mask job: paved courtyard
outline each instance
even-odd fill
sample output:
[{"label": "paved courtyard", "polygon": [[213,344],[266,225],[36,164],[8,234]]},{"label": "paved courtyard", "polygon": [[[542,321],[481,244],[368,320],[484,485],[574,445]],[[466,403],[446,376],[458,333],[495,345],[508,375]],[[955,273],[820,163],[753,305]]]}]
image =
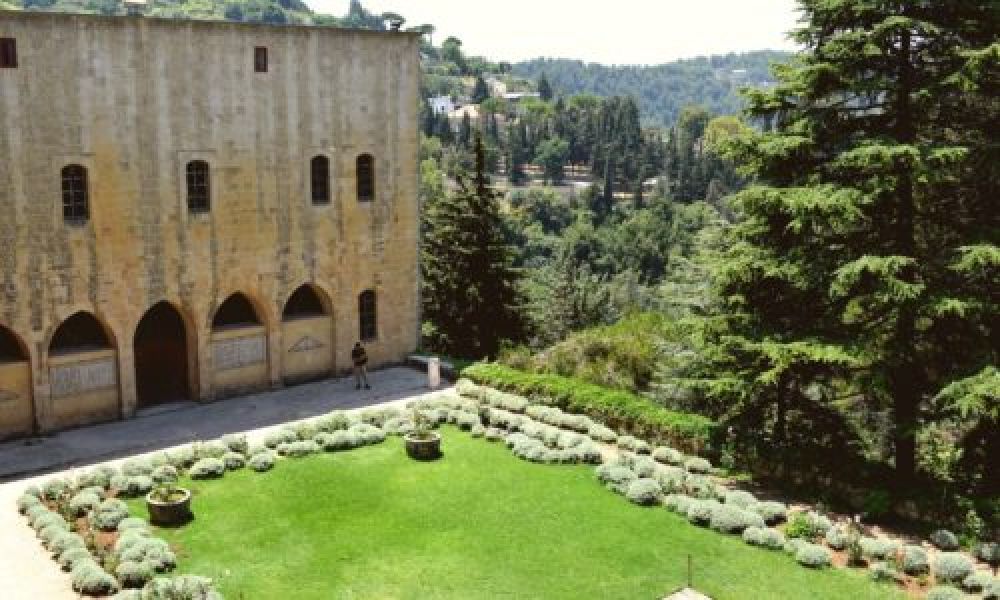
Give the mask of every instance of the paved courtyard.
[{"label": "paved courtyard", "polygon": [[71,589],[68,574],[62,572],[36,538],[34,532],[16,512],[15,500],[26,486],[43,481],[53,473],[173,447],[198,440],[214,439],[224,434],[246,432],[251,441],[260,440],[269,429],[287,422],[321,415],[336,409],[356,409],[379,405],[403,404],[428,392],[426,375],[413,369],[398,367],[371,373],[372,390],[355,390],[352,378],[335,379],[207,404],[182,404],[145,412],[133,419],[72,430],[29,440],[0,444],[0,525],[0,580],[5,582],[0,596],[6,600],[66,600],[79,598]]}]

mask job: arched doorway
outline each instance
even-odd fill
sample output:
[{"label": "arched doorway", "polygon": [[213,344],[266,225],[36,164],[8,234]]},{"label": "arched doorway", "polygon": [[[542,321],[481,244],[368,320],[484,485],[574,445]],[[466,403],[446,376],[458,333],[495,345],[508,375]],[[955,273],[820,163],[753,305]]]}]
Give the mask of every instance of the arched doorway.
[{"label": "arched doorway", "polygon": [[213,393],[216,398],[243,394],[269,387],[270,382],[268,356],[268,332],[260,313],[247,296],[241,293],[234,293],[220,305],[213,316],[211,336],[213,379]]},{"label": "arched doorway", "polygon": [[35,422],[31,369],[27,353],[23,345],[13,332],[0,325],[0,440],[29,435],[35,430]]},{"label": "arched doorway", "polygon": [[283,342],[282,373],[283,381],[287,384],[294,384],[328,377],[334,370],[334,348],[333,321],[327,297],[314,285],[304,284],[295,290],[288,299],[282,311],[282,338]]},{"label": "arched doorway", "polygon": [[139,323],[134,336],[134,360],[138,407],[143,408],[165,403],[190,400],[188,347],[186,329],[183,319],[174,307],[166,302],[160,302],[148,310]]}]

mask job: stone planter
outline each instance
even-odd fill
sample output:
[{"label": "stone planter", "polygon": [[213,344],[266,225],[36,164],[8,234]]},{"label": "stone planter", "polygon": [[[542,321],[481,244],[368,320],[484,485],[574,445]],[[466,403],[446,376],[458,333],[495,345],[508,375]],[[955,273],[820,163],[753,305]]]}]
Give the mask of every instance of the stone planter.
[{"label": "stone planter", "polygon": [[183,524],[191,520],[193,516],[190,507],[191,493],[189,489],[177,488],[182,496],[176,500],[165,502],[152,499],[153,491],[145,497],[151,523],[160,526],[174,526]]},{"label": "stone planter", "polygon": [[420,437],[416,437],[412,434],[407,434],[404,438],[405,448],[408,456],[416,460],[433,460],[441,457],[440,444],[441,440],[440,435],[436,432],[430,432],[426,438]]}]

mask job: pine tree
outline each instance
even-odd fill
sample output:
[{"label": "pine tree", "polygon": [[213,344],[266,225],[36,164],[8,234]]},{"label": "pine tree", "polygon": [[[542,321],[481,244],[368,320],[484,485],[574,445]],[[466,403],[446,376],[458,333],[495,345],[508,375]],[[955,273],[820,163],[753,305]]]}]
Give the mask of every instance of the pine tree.
[{"label": "pine tree", "polygon": [[471,97],[471,99],[474,104],[478,104],[491,97],[490,90],[484,79],[481,75],[477,75]]},{"label": "pine tree", "polygon": [[497,193],[492,190],[486,175],[485,156],[481,138],[477,133],[475,143],[475,173],[470,187],[467,174],[458,176],[458,190],[433,203],[425,214],[425,234],[421,254],[423,315],[433,333],[429,341],[436,350],[456,356],[474,358],[495,357],[503,340],[521,340],[524,329],[520,312],[522,303],[518,290],[520,275],[512,266],[513,252],[505,243]]},{"label": "pine tree", "polygon": [[702,323],[711,332],[698,379],[702,389],[766,423],[777,443],[795,447],[786,428],[789,411],[832,393],[844,384],[891,409],[893,461],[900,482],[911,482],[915,474],[915,437],[931,398],[953,381],[985,376],[1000,391],[1000,383],[985,370],[998,362],[996,281],[1000,278],[998,149],[992,129],[998,117],[1000,5],[988,0],[917,1],[801,0],[804,25],[794,36],[808,50],[800,60],[778,70],[779,85],[749,94],[749,116],[775,122],[774,130],[746,136],[733,153],[759,180],[736,196],[734,205],[743,218],[734,229],[731,252],[716,273],[727,316]]},{"label": "pine tree", "polygon": [[553,98],[554,94],[550,83],[544,73],[542,73],[539,78],[537,84],[539,94],[542,100],[549,101]]}]

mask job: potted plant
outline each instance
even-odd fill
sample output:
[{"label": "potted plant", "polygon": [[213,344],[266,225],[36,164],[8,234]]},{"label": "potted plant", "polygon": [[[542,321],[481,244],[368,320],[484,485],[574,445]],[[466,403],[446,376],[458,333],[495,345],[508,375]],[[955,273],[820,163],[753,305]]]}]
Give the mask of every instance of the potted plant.
[{"label": "potted plant", "polygon": [[191,492],[172,483],[164,483],[159,485],[147,494],[146,501],[151,523],[155,525],[166,526],[173,526],[186,523],[193,518],[190,506]]},{"label": "potted plant", "polygon": [[440,457],[440,435],[431,429],[431,425],[428,418],[415,406],[412,413],[413,430],[404,436],[405,449],[409,457],[418,460],[432,460]]}]

